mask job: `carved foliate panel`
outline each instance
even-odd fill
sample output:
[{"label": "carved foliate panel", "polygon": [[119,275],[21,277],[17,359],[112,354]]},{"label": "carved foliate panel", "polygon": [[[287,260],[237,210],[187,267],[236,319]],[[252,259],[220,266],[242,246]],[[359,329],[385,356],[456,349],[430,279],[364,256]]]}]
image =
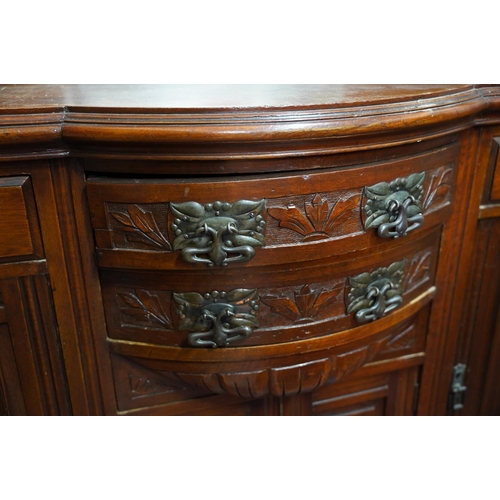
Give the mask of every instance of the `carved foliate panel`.
[{"label": "carved foliate panel", "polygon": [[206,391],[184,384],[175,377],[166,375],[158,371],[142,366],[139,362],[112,353],[111,357],[116,396],[119,410],[124,411],[161,404],[174,403],[206,395]]},{"label": "carved foliate panel", "polygon": [[154,290],[119,288],[116,293],[116,297],[120,318],[121,325],[125,327],[129,326],[148,329],[169,330],[173,330],[174,327],[170,313],[170,293],[158,290]]},{"label": "carved foliate panel", "polygon": [[431,275],[433,264],[433,249],[427,249],[417,253],[408,263],[405,274],[405,290],[410,291],[420,286],[431,279]]},{"label": "carved foliate panel", "polygon": [[453,165],[445,165],[427,174],[426,178],[422,207],[425,212],[430,212],[438,209],[450,202],[452,194],[453,172]]},{"label": "carved foliate panel", "polygon": [[175,372],[176,376],[183,381],[196,387],[220,394],[230,394],[235,396],[256,398],[271,395],[279,397],[284,396],[290,396],[310,392],[324,385],[327,381],[334,382],[342,379],[355,371],[360,367],[374,358],[387,344],[391,340],[393,333],[376,339],[366,345],[357,347],[329,356],[302,362],[298,364],[291,364],[252,371],[223,373],[197,373]]},{"label": "carved foliate panel", "polygon": [[193,201],[182,203],[170,203],[170,209],[174,219],[171,224],[171,229],[175,236],[172,249],[181,251],[182,256],[185,261],[195,263],[203,263],[209,266],[226,266],[232,262],[245,262],[251,260],[255,253],[255,248],[265,245],[264,230],[266,223],[262,215],[265,205],[265,200],[254,201],[246,200],[242,200],[232,203],[217,201],[203,205]]},{"label": "carved foliate panel", "polygon": [[383,350],[380,354],[392,353],[402,351],[406,351],[410,350],[415,346],[416,342],[416,331],[415,324],[412,324],[406,328],[405,328],[388,342]]},{"label": "carved foliate panel", "polygon": [[335,306],[340,303],[345,283],[341,281],[329,286],[305,285],[299,288],[287,289],[282,289],[277,293],[263,293],[261,296],[261,301],[271,308],[271,312],[282,317],[278,319],[269,318],[269,323],[274,325],[283,323],[283,317],[284,317],[296,324],[312,322],[342,314],[343,310]]},{"label": "carved foliate panel", "polygon": [[115,248],[133,249],[141,249],[153,251],[171,251],[171,246],[167,232],[167,221],[168,209],[167,204],[135,204],[107,203],[108,226],[111,231],[113,244]]},{"label": "carved foliate panel", "polygon": [[347,192],[321,193],[276,199],[269,202],[268,214],[276,221],[272,226],[273,232],[269,243],[273,244],[277,242],[286,243],[308,242],[339,237],[360,231],[359,218],[361,191],[348,191]]}]

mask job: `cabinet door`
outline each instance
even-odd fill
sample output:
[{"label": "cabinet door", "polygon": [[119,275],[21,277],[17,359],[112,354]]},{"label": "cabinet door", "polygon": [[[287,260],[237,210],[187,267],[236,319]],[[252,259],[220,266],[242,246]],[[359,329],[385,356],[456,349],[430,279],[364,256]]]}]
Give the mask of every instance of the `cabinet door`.
[{"label": "cabinet door", "polygon": [[500,268],[499,264],[500,242],[500,219],[482,219],[478,225],[475,251],[469,288],[471,292],[464,314],[464,342],[461,360],[467,364],[467,370],[465,382],[467,389],[463,400],[464,407],[460,413],[466,415],[500,415],[500,384],[498,383],[500,371]]}]

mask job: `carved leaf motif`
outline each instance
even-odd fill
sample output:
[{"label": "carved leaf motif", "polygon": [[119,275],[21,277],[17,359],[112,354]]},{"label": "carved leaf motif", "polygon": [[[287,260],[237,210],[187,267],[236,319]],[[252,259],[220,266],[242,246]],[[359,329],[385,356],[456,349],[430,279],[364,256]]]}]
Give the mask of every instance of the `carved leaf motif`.
[{"label": "carved leaf motif", "polygon": [[304,236],[314,232],[314,227],[305,215],[295,205],[291,205],[285,209],[283,208],[269,208],[268,213],[274,218],[281,221],[278,226],[293,230]]},{"label": "carved leaf motif", "polygon": [[133,227],[134,227],[131,217],[127,214],[119,212],[110,212],[110,216],[111,215],[122,224],[126,226]]},{"label": "carved leaf motif", "polygon": [[300,312],[295,302],[293,302],[289,297],[283,296],[279,296],[267,295],[265,296],[261,296],[261,301],[271,307],[273,312],[280,314],[294,321],[298,320],[302,317]]},{"label": "carved leaf motif", "polygon": [[424,209],[427,209],[433,205],[438,205],[444,203],[449,195],[451,187],[451,182],[448,178],[453,171],[451,167],[450,168],[442,169],[433,175],[431,179],[427,194],[426,195],[423,204]]},{"label": "carved leaf motif", "polygon": [[295,205],[291,205],[286,208],[269,208],[268,212],[270,216],[280,221],[280,227],[282,227],[293,230],[305,237],[304,241],[333,236],[352,215],[353,211],[357,209],[360,199],[360,194],[354,195],[347,199],[338,201],[332,206],[317,193],[311,202],[306,202],[304,206],[304,211],[299,210]]},{"label": "carved leaf motif", "polygon": [[315,231],[320,232],[323,228],[327,220],[329,212],[329,206],[328,201],[322,199],[322,197],[318,194],[316,194],[312,202],[313,203],[305,203],[305,208],[306,214],[313,227]]},{"label": "carved leaf motif", "polygon": [[333,208],[323,229],[324,232],[330,235],[351,217],[353,212],[359,205],[360,199],[360,195],[356,195],[345,200],[339,200]]},{"label": "carved leaf motif", "polygon": [[419,253],[411,262],[407,274],[407,289],[410,290],[416,287],[429,278],[430,267],[431,265],[432,255],[431,250],[423,253]]},{"label": "carved leaf motif", "polygon": [[285,395],[289,396],[312,391],[324,385],[329,380],[337,381],[354,372],[364,364],[372,360],[375,356],[387,343],[391,339],[390,335],[362,347],[344,353],[291,365],[247,372],[221,373],[175,373],[180,379],[189,384],[217,394],[229,394],[242,397],[261,397],[269,394],[278,397]]},{"label": "carved leaf motif", "polygon": [[118,292],[117,295],[128,307],[120,306],[121,312],[127,316],[156,325],[161,325],[169,329],[173,328],[172,322],[169,316],[166,312],[158,296],[155,295],[145,290],[135,290],[132,292]]},{"label": "carved leaf motif", "polygon": [[160,384],[156,381],[149,378],[139,376],[129,372],[129,382],[131,394],[131,399],[139,398],[156,394],[162,394],[182,390],[181,388],[164,384]]},{"label": "carved leaf motif", "polygon": [[361,348],[339,355],[333,359],[332,368],[330,377],[337,381],[350,374],[372,359],[384,347],[391,337],[389,336]]},{"label": "carved leaf motif", "polygon": [[294,302],[288,296],[278,296],[268,295],[261,297],[261,301],[270,306],[272,311],[282,315],[294,321],[305,320],[311,320],[322,308],[326,307],[327,303],[338,296],[342,288],[342,284],[330,289],[322,289],[318,292],[313,292],[307,284],[298,292],[294,292]]},{"label": "carved leaf motif", "polygon": [[127,209],[128,213],[113,211],[108,213],[124,226],[119,229],[125,233],[127,241],[136,241],[151,246],[169,250],[171,249],[170,243],[160,230],[152,212],[142,208],[137,205],[127,205]]},{"label": "carved leaf motif", "polygon": [[322,290],[316,300],[314,305],[316,311],[323,307],[332,299],[336,298],[343,289],[343,285],[341,283],[335,287],[329,290]]},{"label": "carved leaf motif", "polygon": [[314,308],[315,303],[317,298],[317,294],[313,293],[310,288],[306,285],[301,289],[300,293],[295,293],[295,301],[302,317],[307,318],[313,314]]},{"label": "carved leaf motif", "polygon": [[383,352],[391,352],[408,349],[414,346],[415,342],[415,328],[413,324],[388,342]]}]

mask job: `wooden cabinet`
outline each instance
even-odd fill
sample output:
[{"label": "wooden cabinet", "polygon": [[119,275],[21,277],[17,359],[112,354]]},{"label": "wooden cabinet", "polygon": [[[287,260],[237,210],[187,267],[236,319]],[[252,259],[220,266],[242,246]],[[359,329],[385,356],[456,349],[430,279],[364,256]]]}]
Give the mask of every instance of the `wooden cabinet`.
[{"label": "wooden cabinet", "polygon": [[499,156],[500,127],[496,126],[482,129],[480,137],[478,151],[476,176],[474,184],[470,224],[474,242],[469,260],[462,265],[467,273],[466,292],[456,359],[460,372],[457,376],[457,386],[462,388],[458,396],[451,400],[449,407],[451,412],[466,415],[500,415],[500,320],[499,316],[500,304],[500,268],[499,264],[500,238],[500,208],[498,192],[500,179]]},{"label": "wooden cabinet", "polygon": [[0,229],[1,233],[0,246],[0,414],[31,415],[52,415],[67,414],[71,411],[68,396],[68,390],[61,350],[60,338],[54,311],[50,280],[42,242],[37,209],[30,175],[12,175],[17,169],[14,163],[11,168],[1,169],[0,186]]},{"label": "wooden cabinet", "polygon": [[[0,372],[2,409],[6,414],[209,415],[422,415],[450,413],[453,364],[466,361],[480,387],[468,400],[471,413],[498,412],[496,376],[500,353],[495,332],[497,299],[483,299],[499,282],[496,272],[497,226],[489,219],[475,227],[478,214],[496,215],[494,159],[500,100],[491,88],[468,86],[306,86],[240,86],[222,100],[215,88],[170,87],[148,87],[104,86],[11,86],[0,103],[0,202],[11,207],[0,215],[0,229],[11,233],[0,244]],[[478,313],[489,321],[488,333],[475,333]],[[53,95],[52,105],[41,99],[39,109],[32,106],[41,91]],[[479,195],[488,183],[492,199],[480,205]],[[474,274],[463,273],[474,262]],[[479,235],[475,247],[468,238]]]}]

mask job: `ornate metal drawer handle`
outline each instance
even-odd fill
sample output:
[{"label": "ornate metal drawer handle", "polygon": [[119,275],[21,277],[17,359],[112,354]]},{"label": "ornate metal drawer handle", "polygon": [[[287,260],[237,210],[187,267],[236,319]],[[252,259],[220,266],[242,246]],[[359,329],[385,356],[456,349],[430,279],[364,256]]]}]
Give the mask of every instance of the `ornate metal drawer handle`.
[{"label": "ornate metal drawer handle", "polygon": [[380,289],[374,286],[368,288],[368,292],[366,298],[370,305],[365,308],[360,310],[356,313],[355,318],[358,322],[362,324],[381,318],[402,304],[402,296],[396,295],[390,298],[387,298],[386,293],[393,288],[392,283],[387,283]]},{"label": "ornate metal drawer handle", "polygon": [[178,293],[173,294],[174,301],[179,305],[177,312],[180,318],[179,329],[193,332],[187,338],[189,345],[196,347],[218,347],[227,346],[234,342],[248,338],[259,325],[257,317],[259,307],[258,303],[257,289],[237,289],[227,293],[214,291],[203,295],[196,292]]},{"label": "ornate metal drawer handle", "polygon": [[424,222],[424,217],[422,213],[421,203],[423,192],[423,181],[425,177],[425,172],[418,174],[413,174],[406,178],[399,178],[389,183],[383,182],[364,189],[367,200],[364,210],[367,217],[364,224],[366,229],[377,229],[378,236],[385,238],[397,238],[405,235],[409,232],[422,226]]},{"label": "ornate metal drawer handle", "polygon": [[181,250],[182,257],[186,262],[195,263],[206,263],[209,267],[216,266],[226,266],[231,262],[245,262],[251,260],[255,253],[254,247],[264,246],[265,240],[263,233],[265,222],[261,214],[265,206],[265,200],[255,201],[241,200],[234,203],[230,203],[217,201],[213,203],[202,205],[194,201],[178,204],[170,203],[171,212],[175,218],[170,227],[176,236],[173,245],[173,250]]},{"label": "ornate metal drawer handle", "polygon": [[424,217],[420,212],[412,216],[408,216],[409,207],[416,206],[419,208],[414,197],[410,195],[401,203],[396,199],[390,199],[387,210],[389,214],[389,221],[380,225],[377,230],[377,234],[383,238],[397,238],[401,236],[404,236],[409,232],[422,226],[424,221]]},{"label": "ornate metal drawer handle", "polygon": [[367,272],[353,278],[349,278],[349,282],[351,289],[347,298],[348,302],[347,313],[355,313],[355,318],[357,322],[363,324],[380,318],[384,316],[401,305],[403,301],[403,289],[405,260],[393,263],[387,268],[380,268],[371,273]]}]

